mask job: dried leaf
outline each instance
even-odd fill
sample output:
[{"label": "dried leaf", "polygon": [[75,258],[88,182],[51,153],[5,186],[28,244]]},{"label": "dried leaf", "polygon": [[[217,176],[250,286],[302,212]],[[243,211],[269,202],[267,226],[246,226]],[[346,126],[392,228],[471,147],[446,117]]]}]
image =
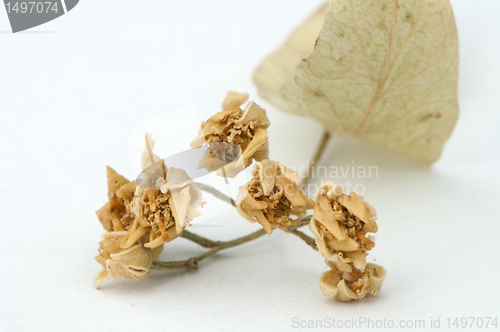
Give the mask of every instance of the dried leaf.
[{"label": "dried leaf", "polygon": [[457,86],[458,74],[458,35],[450,0],[330,0],[330,6],[326,5],[315,13],[291,35],[284,45],[262,63],[254,74],[254,80],[262,97],[284,111],[317,118],[331,133],[354,136],[393,149],[425,162],[432,163],[440,156],[443,144],[450,136],[458,116]]}]

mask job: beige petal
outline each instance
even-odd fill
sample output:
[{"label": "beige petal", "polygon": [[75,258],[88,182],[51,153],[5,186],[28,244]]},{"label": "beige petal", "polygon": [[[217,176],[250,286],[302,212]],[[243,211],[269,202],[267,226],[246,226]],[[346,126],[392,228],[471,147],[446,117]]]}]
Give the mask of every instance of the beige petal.
[{"label": "beige petal", "polygon": [[332,201],[334,200],[344,192],[344,188],[340,185],[330,181],[325,181],[327,182],[322,183],[318,191],[318,195],[317,196],[318,198],[323,195],[327,197],[328,199]]},{"label": "beige petal", "polygon": [[119,231],[117,232],[109,232],[102,234],[102,239],[103,239],[119,238],[126,235],[127,233],[127,231]]},{"label": "beige petal", "polygon": [[332,270],[327,271],[322,273],[318,281],[320,288],[323,293],[324,297],[328,298],[332,297],[336,297],[337,293],[337,286],[341,280],[342,280],[341,275],[339,272],[332,269]]},{"label": "beige petal", "polygon": [[244,124],[250,121],[254,122],[261,128],[269,128],[270,123],[265,110],[252,101],[251,101],[244,110],[242,115],[239,119],[235,121],[235,124],[240,125]]},{"label": "beige petal", "polygon": [[201,212],[194,210],[188,210],[186,213],[186,224],[193,220],[196,216],[197,217],[201,215]]},{"label": "beige petal", "polygon": [[191,185],[190,188],[190,195],[191,199],[189,203],[188,208],[189,210],[193,210],[199,207],[201,203],[203,198],[201,190],[197,187],[193,185]]},{"label": "beige petal", "polygon": [[327,246],[337,251],[354,251],[359,249],[359,244],[353,239],[349,237],[348,237],[344,240],[341,241],[336,239],[337,238],[331,238],[327,239],[326,244],[327,242]]},{"label": "beige petal", "polygon": [[301,178],[300,173],[292,170],[286,167],[281,163],[280,162],[276,162],[276,166],[278,170],[278,173],[281,174],[292,182],[296,184],[300,184]]},{"label": "beige petal", "polygon": [[136,188],[136,182],[134,181],[132,181],[125,184],[118,189],[116,193],[118,197],[122,198],[126,200],[130,201],[133,199],[135,190]]},{"label": "beige petal", "polygon": [[164,247],[164,245],[162,244],[150,250],[150,251],[152,258],[152,259],[157,260],[163,251]]},{"label": "beige petal", "polygon": [[171,211],[175,221],[176,229],[176,233],[180,233],[179,230],[182,231],[183,223],[180,222],[180,218],[177,212],[175,204],[173,201],[173,199],[171,195],[168,200]]},{"label": "beige petal", "polygon": [[313,200],[309,197],[301,190],[299,190],[299,192],[304,199],[306,203],[307,204],[303,207],[302,208],[306,210],[308,210],[313,209],[313,208],[315,204],[314,200]]},{"label": "beige petal", "polygon": [[369,271],[369,279],[368,292],[373,295],[379,293],[383,283],[384,278],[386,277],[386,270],[381,266],[375,264],[369,263],[367,264],[366,265],[366,270]]},{"label": "beige petal", "polygon": [[276,183],[282,187],[285,195],[288,200],[289,200],[293,207],[304,207],[307,203],[306,201],[299,191],[298,185],[292,181],[288,178],[282,175],[280,175],[275,178]]},{"label": "beige petal", "polygon": [[267,203],[262,201],[258,201],[254,199],[251,195],[247,195],[245,199],[243,200],[241,204],[243,208],[250,210],[262,210],[266,208],[267,207]]},{"label": "beige petal", "polygon": [[268,220],[266,218],[261,210],[253,210],[249,212],[255,217],[257,221],[264,229],[268,234],[272,234],[272,227]]},{"label": "beige petal", "polygon": [[343,301],[349,301],[353,299],[359,299],[365,296],[367,291],[367,278],[362,278],[357,280],[355,285],[356,290],[351,289],[347,284],[346,280],[342,279],[342,273],[335,269],[322,273],[318,281],[319,284],[324,296],[328,298],[333,296],[336,300]]},{"label": "beige petal", "polygon": [[324,236],[325,235],[319,228],[320,223],[313,217],[312,217],[309,224],[309,228],[310,230],[313,234],[314,235],[316,244],[318,248],[318,251],[321,255],[329,260],[336,260],[335,253],[333,253],[330,249],[326,247],[326,244]]},{"label": "beige petal", "polygon": [[169,204],[171,209],[177,213],[174,216],[176,223],[176,228],[178,233],[182,232],[182,229],[186,226],[185,221],[186,213],[191,200],[190,187],[186,187],[180,190],[174,189],[176,190],[171,190],[171,198],[169,198]]},{"label": "beige petal", "polygon": [[241,205],[237,205],[237,211],[242,217],[248,221],[252,222],[256,222],[256,219],[252,216],[249,214],[247,210],[241,207]]},{"label": "beige petal", "polygon": [[107,179],[108,191],[111,192],[116,193],[117,190],[125,184],[129,182],[129,180],[124,177],[116,172],[115,170],[108,166],[106,171],[107,175]]},{"label": "beige petal", "polygon": [[[175,227],[169,227],[166,232],[168,237],[169,238],[165,241],[162,236],[159,236],[153,239],[149,242],[144,244],[144,247],[152,249],[156,248],[177,238],[180,234],[181,233],[177,233],[177,231]],[[151,234],[153,237],[153,232]]]},{"label": "beige petal", "polygon": [[98,274],[94,282],[95,287],[98,288],[99,288],[102,283],[107,280],[112,279],[107,269],[104,269]]},{"label": "beige petal", "polygon": [[358,269],[362,271],[365,269],[366,262],[367,252],[363,252],[359,250],[354,251],[346,252],[343,254],[350,259],[356,269]]},{"label": "beige petal", "polygon": [[259,150],[264,146],[265,146],[268,141],[268,137],[267,130],[263,128],[256,128],[254,132],[254,135],[250,143],[243,152],[242,155],[245,162],[246,167],[250,164],[252,156]]},{"label": "beige petal", "polygon": [[230,115],[234,115],[239,117],[241,113],[241,111],[238,107],[234,109],[227,109],[222,111],[215,114],[211,117],[208,120],[205,126],[203,133],[206,136],[215,133],[214,126],[226,120]]},{"label": "beige petal", "polygon": [[236,199],[236,205],[241,205],[242,202],[246,197],[249,193],[247,188],[248,184],[247,184],[240,186],[238,189],[238,193]]},{"label": "beige petal", "polygon": [[114,232],[115,231],[124,231],[124,230],[120,221],[120,220],[115,218],[112,222]]},{"label": "beige petal", "polygon": [[377,218],[376,217],[371,219],[363,226],[362,231],[365,233],[369,233],[367,232],[376,233],[378,230],[378,226],[376,223]]},{"label": "beige petal", "polygon": [[147,168],[153,164],[151,160],[153,159],[155,163],[161,160],[162,159],[152,152],[155,144],[155,142],[151,137],[151,136],[148,132],[145,137],[146,141],[146,145],[144,150],[141,155],[141,166],[143,171]]},{"label": "beige petal", "polygon": [[333,256],[337,259],[333,260],[325,259],[325,261],[329,267],[333,268],[331,269],[336,269],[344,274],[348,273],[350,274],[353,270],[352,266],[349,259],[346,260],[343,256],[343,252],[335,252],[337,253]]},{"label": "beige petal", "polygon": [[363,197],[353,192],[348,196],[344,194],[338,197],[338,202],[347,208],[348,210],[365,223],[364,230],[366,232],[377,232],[378,228],[373,218],[375,212],[372,206],[365,203]]},{"label": "beige petal", "polygon": [[237,109],[242,105],[248,101],[249,97],[250,96],[246,93],[237,93],[239,92],[228,91],[226,96],[223,102],[222,103],[222,110],[225,111],[227,110],[231,111]]},{"label": "beige petal", "polygon": [[254,167],[253,173],[259,178],[264,195],[268,196],[271,192],[274,187],[275,183],[276,168],[276,164],[268,160],[263,160],[260,162],[255,164],[255,169]]},{"label": "beige petal", "polygon": [[257,161],[261,161],[268,158],[269,154],[269,140],[267,140],[266,139],[265,144],[261,145],[257,151],[253,154],[252,158]]},{"label": "beige petal", "polygon": [[[216,174],[221,177],[225,177],[234,178],[245,169],[245,160],[244,160],[242,155],[240,155],[237,159],[225,165],[217,170]],[[226,162],[221,162],[224,163]]]},{"label": "beige petal", "polygon": [[150,230],[150,227],[145,227],[140,225],[139,219],[137,216],[132,226],[124,237],[120,244],[121,248],[128,248],[131,246]]},{"label": "beige petal", "polygon": [[180,189],[192,184],[193,180],[189,177],[185,170],[177,168],[172,167],[168,169],[167,176],[167,183],[170,188],[173,189],[177,188]]},{"label": "beige petal", "polygon": [[112,221],[113,219],[110,208],[110,204],[108,201],[104,206],[99,209],[96,213],[97,216],[104,229],[109,232],[113,231]]},{"label": "beige petal", "polygon": [[334,212],[332,207],[327,197],[325,196],[318,196],[317,203],[314,207],[314,217],[324,226],[328,229],[336,239],[340,240],[347,240],[348,236],[344,226],[342,229],[337,220],[337,216]]}]

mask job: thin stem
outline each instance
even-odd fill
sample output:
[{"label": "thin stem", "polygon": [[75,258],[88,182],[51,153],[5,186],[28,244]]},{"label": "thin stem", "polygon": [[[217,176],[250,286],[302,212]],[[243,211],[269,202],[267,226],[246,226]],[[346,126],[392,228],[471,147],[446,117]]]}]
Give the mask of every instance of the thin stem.
[{"label": "thin stem", "polygon": [[303,178],[302,178],[300,186],[302,188],[307,185],[308,181],[309,182],[314,165],[319,162],[322,156],[331,135],[330,134],[327,130],[324,130],[323,134],[318,145],[314,154],[308,166],[307,172]]},{"label": "thin stem", "polygon": [[194,233],[192,233],[186,230],[184,230],[181,234],[180,236],[195,243],[196,243],[205,248],[213,248],[219,245],[220,245],[220,241],[214,241],[201,236]]},{"label": "thin stem", "polygon": [[[217,247],[221,245],[226,242],[214,241],[199,235],[191,232],[187,230],[185,230],[181,233],[180,237],[184,238],[193,242],[205,248],[212,248]],[[286,230],[290,232],[309,224],[310,220],[312,216],[309,215],[302,218],[299,224],[292,226],[288,227]]]},{"label": "thin stem", "polygon": [[168,270],[185,269],[190,268],[189,262],[187,260],[185,261],[177,261],[165,262],[154,260],[153,260],[152,264],[150,268],[150,269],[157,270]]},{"label": "thin stem", "polygon": [[211,194],[217,198],[229,204],[230,204],[234,207],[236,207],[236,203],[235,202],[232,198],[228,196],[211,186],[201,183],[199,183],[195,182],[194,185],[200,189],[206,192]]},{"label": "thin stem", "polygon": [[192,233],[186,238],[198,243],[200,243],[196,241],[200,241],[209,240],[206,244],[210,243],[210,246],[217,242],[217,246],[211,247],[213,248],[198,256],[193,257],[185,261],[180,261],[166,262],[158,261],[154,260],[152,264],[151,269],[158,270],[166,270],[185,269],[190,268],[196,270],[198,267],[197,263],[204,259],[213,255],[221,250],[227,249],[249,242],[262,236],[266,234],[266,230],[262,229],[248,235],[229,241],[212,241],[201,237]]},{"label": "thin stem", "polygon": [[[211,248],[211,249],[202,254],[183,261],[173,261],[167,262],[154,260],[150,269],[157,270],[163,270],[190,269],[197,270],[198,268],[198,263],[204,259],[213,255],[221,250],[227,249],[249,242],[267,234],[265,230],[262,229],[245,236],[229,241],[214,241],[193,233],[186,230],[183,231],[180,236],[195,243],[196,243],[205,248]],[[302,218],[300,222],[296,225],[288,227],[286,231],[297,236],[303,240],[314,249],[317,250],[314,239],[296,229],[308,225],[312,216],[309,215]]]},{"label": "thin stem", "polygon": [[316,245],[315,240],[306,234],[298,230],[293,230],[288,232],[297,236],[302,239],[305,243],[315,250],[318,251],[318,249]]}]

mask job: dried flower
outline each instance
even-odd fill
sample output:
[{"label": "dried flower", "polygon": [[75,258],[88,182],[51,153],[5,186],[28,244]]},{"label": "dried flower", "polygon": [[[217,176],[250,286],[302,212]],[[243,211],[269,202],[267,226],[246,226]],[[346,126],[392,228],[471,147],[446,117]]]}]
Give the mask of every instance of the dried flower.
[{"label": "dried flower", "polygon": [[[248,94],[244,93],[239,93],[229,91],[226,97],[222,104],[222,111],[217,113],[201,124],[198,137],[191,144],[191,148],[198,148],[205,144],[209,144],[211,151],[210,152],[210,163],[213,167],[214,163],[213,158],[218,159],[229,164],[224,167],[224,174],[219,170],[217,174],[223,176],[234,177],[242,170],[250,165],[254,158],[257,162],[266,159],[269,153],[269,149],[267,129],[270,124],[264,109],[260,107],[252,101],[248,103],[244,111],[240,108],[248,99]],[[222,145],[210,144],[217,142],[227,142],[235,144],[239,147],[240,151],[236,151],[232,148]],[[240,160],[234,160],[230,158],[235,158],[241,153]]]},{"label": "dried flower", "polygon": [[152,152],[155,143],[147,133],[146,138],[146,149],[143,155],[142,166],[148,183],[153,185],[152,189],[142,187],[143,182],[136,187],[134,197],[128,208],[135,217],[134,221],[127,234],[123,239],[121,244],[122,248],[127,248],[149,233],[149,241],[143,246],[153,249],[173,240],[180,235],[183,229],[196,217],[201,214],[195,210],[200,204],[202,199],[201,191],[197,188],[184,170],[166,167],[163,160],[153,163],[147,161],[148,156],[153,160],[160,160]]},{"label": "dried flower", "polygon": [[133,198],[136,185],[135,181],[130,181],[108,166],[107,170],[108,202],[103,207],[96,212],[99,220],[106,231],[123,231],[133,222],[134,216],[127,210],[127,206]]},{"label": "dried flower", "polygon": [[[332,182],[325,182],[320,187],[314,209],[314,213],[309,225],[311,231],[315,236],[315,240],[320,254],[325,257],[332,270],[324,273],[320,279],[320,285],[326,298],[332,296],[343,301],[362,298],[367,292],[374,294],[378,292],[385,276],[385,270],[378,266],[371,264],[369,270],[366,261],[366,257],[375,244],[371,238],[365,235],[369,232],[377,233],[376,214],[374,208],[364,201],[363,197],[353,192],[349,195],[343,194],[343,187]],[[369,283],[373,278],[378,282],[372,281],[378,287],[371,287]]]},{"label": "dried flower", "polygon": [[271,234],[273,228],[287,229],[286,227],[297,224],[299,219],[292,220],[289,215],[294,215],[298,217],[304,217],[307,210],[312,208],[314,203],[299,187],[300,177],[299,173],[292,171],[279,162],[264,160],[255,164],[252,180],[245,185],[240,187],[237,199],[237,209],[241,216],[252,222],[257,221],[265,229],[267,233]]},{"label": "dried flower", "polygon": [[353,299],[358,299],[362,298],[368,293],[374,295],[380,292],[381,287],[387,271],[382,267],[378,265],[370,263],[366,264],[364,270],[355,269],[351,271],[343,271],[337,268],[337,266],[334,262],[326,261],[331,268],[331,270],[322,273],[319,279],[319,284],[324,296],[328,298],[333,297],[338,300],[343,301],[349,301]]},{"label": "dried flower", "polygon": [[[377,230],[375,211],[372,206],[365,202],[362,197],[353,192],[349,195],[342,194],[344,189],[339,185],[332,182],[326,182],[321,185],[319,190],[316,203],[314,207],[314,213],[310,223],[310,229],[314,234],[319,251],[325,258],[331,261],[344,260],[355,263],[357,268],[363,268],[367,250],[374,248],[374,242],[365,236],[367,232],[376,232]],[[338,258],[340,254],[342,258]]]},{"label": "dried flower", "polygon": [[121,232],[110,232],[103,234],[103,239],[100,243],[99,254],[95,259],[103,266],[104,270],[99,273],[95,281],[95,285],[98,289],[102,282],[111,279],[122,279],[130,281],[137,281],[145,279],[148,277],[150,267],[152,262],[152,258],[150,250],[145,248],[139,243],[135,243],[128,248],[124,249],[119,245],[128,232],[123,231]]}]

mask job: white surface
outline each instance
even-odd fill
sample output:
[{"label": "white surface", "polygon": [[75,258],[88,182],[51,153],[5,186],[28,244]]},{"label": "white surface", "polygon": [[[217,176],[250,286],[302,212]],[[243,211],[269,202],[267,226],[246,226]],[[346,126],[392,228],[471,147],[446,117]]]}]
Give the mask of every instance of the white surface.
[{"label": "white surface", "polygon": [[[424,319],[428,329],[430,317],[441,317],[441,328],[448,317],[499,316],[499,236],[500,98],[500,47],[498,42],[500,1],[453,0],[461,41],[460,119],[440,161],[427,168],[394,153],[350,140],[334,139],[322,164],[378,166],[379,178],[363,179],[339,178],[337,182],[355,181],[365,184],[367,200],[378,210],[380,227],[372,257],[389,271],[380,295],[346,304],[323,298],[316,281],[325,266],[322,258],[294,236],[277,231],[273,235],[217,255],[201,263],[198,272],[153,272],[148,280],[136,283],[109,281],[96,291],[91,283],[101,267],[93,260],[103,231],[94,213],[106,200],[105,165],[109,165],[127,176],[132,176],[128,147],[128,135],[142,122],[180,107],[195,104],[205,118],[217,111],[227,90],[248,91],[253,99],[268,109],[270,120],[271,157],[298,168],[310,157],[320,135],[320,127],[315,121],[282,114],[257,97],[250,77],[254,68],[320,1],[83,1],[67,15],[25,33],[11,35],[5,11],[0,10],[0,89],[1,208],[4,214],[1,219],[0,331],[99,331],[180,330],[249,331],[292,330],[292,318],[309,319],[368,317],[372,319],[411,320]],[[259,228],[228,211],[211,224],[222,226],[191,229],[214,239],[230,239]],[[201,253],[202,249],[181,239],[169,244],[161,258],[167,260],[184,258]]]}]

